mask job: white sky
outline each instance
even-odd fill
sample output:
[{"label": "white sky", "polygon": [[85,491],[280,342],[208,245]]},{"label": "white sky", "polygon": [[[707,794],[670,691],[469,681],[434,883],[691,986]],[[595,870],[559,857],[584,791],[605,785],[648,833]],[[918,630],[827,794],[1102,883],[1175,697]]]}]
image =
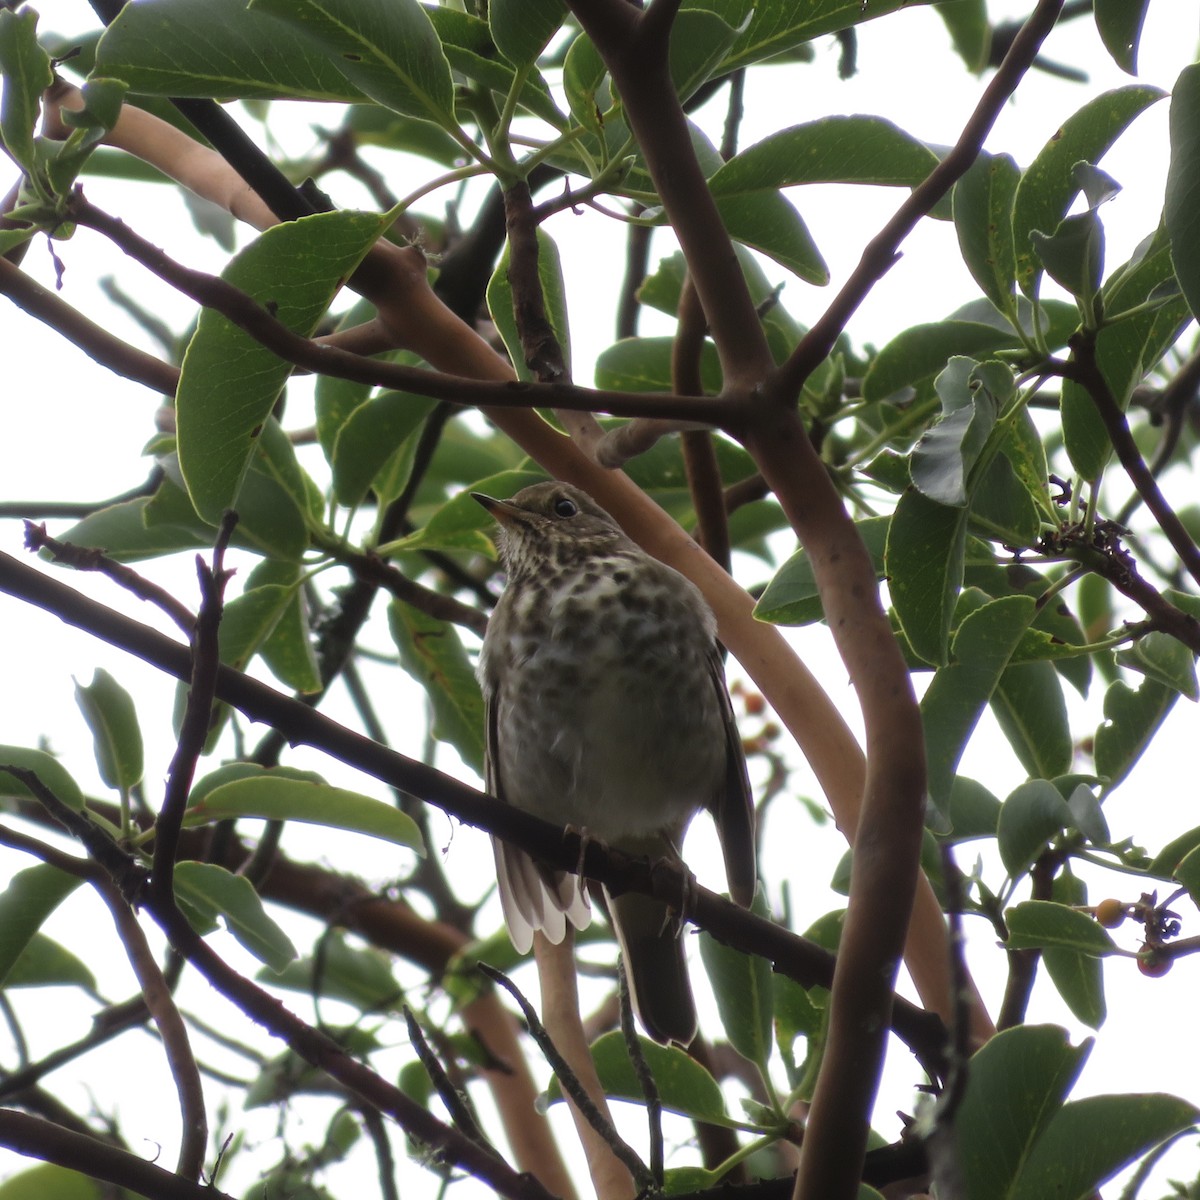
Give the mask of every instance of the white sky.
[{"label": "white sky", "polygon": [[[51,332],[7,307],[0,319],[0,394],[5,432],[0,444],[0,499],[96,499],[126,490],[145,477],[129,450],[150,436],[157,397],[96,369]],[[779,68],[750,79],[742,146],[779,127],[833,112],[878,113],[932,144],[952,143],[983,85],[945,56],[946,34],[931,10],[916,8],[860,29],[859,74],[849,82],[837,81],[837,45],[822,38],[814,66],[793,72]],[[87,788],[101,791],[72,695],[72,674],[84,683],[103,665],[138,696],[149,747],[147,778],[152,800],[169,758],[172,687],[153,671],[31,610],[0,597],[3,661],[10,699],[0,723],[0,742],[29,745],[45,734]],[[1075,1096],[1117,1090],[1171,1091],[1200,1103],[1194,1062],[1178,1049],[1193,1021],[1200,966],[1188,957],[1164,981],[1143,980],[1130,960],[1106,963],[1109,1015]],[[849,328],[856,342],[882,344],[901,327],[944,316],[975,295],[947,224],[925,222],[904,247],[904,258],[865,302]],[[1196,823],[1195,707],[1181,700],[1138,771],[1105,807],[1114,838],[1133,835],[1152,850]],[[1093,94],[1129,82],[1104,55],[1089,20],[1074,21],[1046,44],[1047,56],[1086,67],[1093,81],[1084,89],[1034,73],[1002,115],[988,145],[1027,163],[1063,120]],[[623,254],[619,229],[567,213],[551,224],[567,265],[577,379],[588,380],[588,364],[611,339],[613,301]],[[1166,102],[1143,115],[1102,164],[1126,189],[1104,211],[1110,265],[1118,264],[1157,222],[1166,172]],[[100,310],[118,335],[149,345],[125,317],[104,307],[92,281],[109,272],[177,329],[187,324],[192,308],[85,230],[57,249],[67,267],[64,298],[85,311]],[[792,192],[840,287],[864,245],[900,202],[898,192],[828,187]],[[772,827],[763,867],[767,880],[786,880],[802,924],[841,903],[825,885],[844,844],[835,830],[792,820]],[[196,239],[181,201],[168,192],[138,192],[131,210],[121,185],[101,179],[87,185],[90,197],[190,264],[218,271],[222,260],[212,243]],[[1141,51],[1141,80],[1167,87],[1196,54],[1197,0],[1160,0],[1150,6]],[[123,1106],[124,1127],[136,1150],[144,1135],[148,1157],[161,1142],[163,1162],[174,1160],[177,1117],[169,1085],[154,1050],[146,1059],[146,1104]],[[367,854],[360,838],[288,830],[285,849],[385,881],[396,870],[393,856]],[[959,768],[1003,797],[1024,775],[987,716]],[[822,627],[795,632],[795,642],[856,729],[860,725],[844,672]],[[483,836],[435,821],[453,875],[487,880],[492,866]],[[35,1034],[34,1056],[88,1028],[75,994],[37,995],[49,1019]],[[889,1059],[876,1127],[895,1137],[895,1109],[911,1110],[914,1067],[901,1047]],[[105,1098],[107,1074],[128,1071],[126,1056],[136,1037],[86,1061],[76,1082],[63,1086],[66,1071],[48,1081],[82,1106],[89,1078]],[[1004,962],[987,929],[974,928],[970,963],[993,1010],[1003,989]],[[389,718],[389,731],[402,751],[421,753],[419,701],[404,697]],[[42,27],[71,32],[93,24],[83,0],[45,0]],[[811,322],[834,294],[791,281],[781,300],[800,321]],[[1084,1034],[1042,978],[1029,1018],[1064,1023],[1078,1041]],[[70,946],[91,904],[78,895],[57,914],[47,931]],[[1103,689],[1096,685],[1086,703],[1067,690],[1077,738],[1098,725]],[[102,989],[115,1000],[132,990],[120,949],[113,941]],[[712,833],[698,821],[686,857],[711,883]],[[146,570],[189,599],[194,595],[191,568],[185,562]],[[223,1005],[194,987],[186,1001],[254,1041]],[[1195,494],[1191,470],[1177,468],[1165,481],[1168,497],[1183,505]],[[71,578],[72,586],[121,608],[132,604],[100,580]],[[1200,1159],[1192,1146],[1175,1152],[1168,1175],[1187,1178],[1200,1172]],[[25,268],[52,287],[54,274],[43,241],[27,256]],[[259,1112],[233,1121],[264,1140],[272,1135],[274,1115]],[[297,760],[375,795],[380,789],[306,755]],[[433,1195],[433,1177],[410,1165],[402,1168],[401,1186]],[[20,523],[0,522],[0,550],[22,556]],[[1136,898],[1136,885],[1111,877],[1092,894]],[[738,577],[751,583],[764,577],[761,564],[741,563]],[[309,136],[302,125],[276,132],[304,146]],[[992,3],[993,19],[1017,14],[1022,5]],[[334,1172],[327,1184],[349,1191],[353,1178]],[[811,794],[812,780],[800,766],[793,784]],[[1196,933],[1196,915],[1186,903],[1185,935]],[[0,871],[27,865],[20,856],[5,856]],[[624,1132],[639,1140],[639,1121],[633,1113]],[[0,1155],[0,1177],[21,1165]],[[0,167],[0,190],[7,190],[12,171]],[[392,183],[396,192],[406,192],[416,176]],[[1117,940],[1134,949],[1133,935],[1121,930]],[[991,863],[988,878],[997,884],[1003,871]],[[380,690],[395,686],[392,676],[379,676]],[[133,615],[154,620],[145,605]]]}]

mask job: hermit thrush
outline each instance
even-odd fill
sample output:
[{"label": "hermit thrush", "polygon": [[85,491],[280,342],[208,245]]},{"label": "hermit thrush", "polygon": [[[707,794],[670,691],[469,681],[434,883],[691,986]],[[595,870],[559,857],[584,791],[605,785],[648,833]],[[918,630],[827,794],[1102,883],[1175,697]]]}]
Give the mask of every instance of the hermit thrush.
[{"label": "hermit thrush", "polygon": [[[499,523],[498,545],[508,582],[487,627],[478,669],[487,711],[487,782],[492,794],[544,819],[571,826],[628,853],[676,859],[686,826],[702,807],[714,814],[722,843],[730,892],[744,906],[753,899],[756,878],[752,804],[744,757],[726,689],[713,615],[695,585],[642,551],[590,497],[570,485],[550,481],[523,489],[508,502],[474,495]],[[636,1012],[649,1035],[662,1042],[690,1043],[696,1029],[695,1009],[677,927],[664,903],[641,894],[605,892],[606,904],[623,952]],[[519,848],[494,839],[499,890],[509,934],[518,951],[528,951],[535,929],[557,944],[570,924],[581,929],[591,920],[588,902],[576,876],[538,864]]]}]

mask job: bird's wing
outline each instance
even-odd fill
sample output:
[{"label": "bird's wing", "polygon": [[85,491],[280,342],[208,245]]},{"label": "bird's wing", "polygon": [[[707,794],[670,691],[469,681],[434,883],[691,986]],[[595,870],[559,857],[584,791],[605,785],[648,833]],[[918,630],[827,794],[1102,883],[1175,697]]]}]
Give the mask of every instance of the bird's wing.
[{"label": "bird's wing", "polygon": [[[565,935],[567,919],[577,929],[587,928],[591,915],[586,895],[576,876],[540,866],[524,850],[493,835],[492,839],[497,875],[497,883],[506,925],[515,950],[524,955],[531,948],[534,932],[540,929],[553,944],[561,943]],[[489,793],[504,802],[508,802],[501,777],[498,733],[499,687],[485,687],[485,783]]]},{"label": "bird's wing", "polygon": [[711,684],[717,695],[723,718],[726,746],[726,767],[724,783],[716,802],[714,817],[722,847],[730,893],[735,902],[748,908],[753,900],[757,883],[754,805],[741,738],[737,726],[725,680],[720,648],[714,640],[708,661]]}]

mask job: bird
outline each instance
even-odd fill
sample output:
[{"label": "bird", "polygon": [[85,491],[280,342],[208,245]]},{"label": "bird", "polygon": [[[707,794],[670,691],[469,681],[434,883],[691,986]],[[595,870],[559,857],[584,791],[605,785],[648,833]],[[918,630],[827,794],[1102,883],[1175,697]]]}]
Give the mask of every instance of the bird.
[{"label": "bird", "polygon": [[[496,544],[507,581],[486,629],[477,666],[486,715],[485,774],[488,791],[503,801],[632,855],[682,862],[679,848],[688,825],[701,808],[712,813],[720,837],[730,893],[745,908],[753,901],[756,884],[754,808],[743,749],[728,694],[714,615],[695,584],[642,550],[590,496],[572,485],[552,480],[526,487],[507,500],[471,493],[497,522]],[[664,902],[640,893],[600,892],[622,952],[634,1011],[651,1039],[687,1046],[695,1036],[698,1021],[677,920]],[[518,952],[527,953],[538,929],[553,943],[562,943],[568,925],[581,930],[591,921],[588,897],[577,875],[533,860],[524,850],[493,836],[499,894],[510,938]]]}]

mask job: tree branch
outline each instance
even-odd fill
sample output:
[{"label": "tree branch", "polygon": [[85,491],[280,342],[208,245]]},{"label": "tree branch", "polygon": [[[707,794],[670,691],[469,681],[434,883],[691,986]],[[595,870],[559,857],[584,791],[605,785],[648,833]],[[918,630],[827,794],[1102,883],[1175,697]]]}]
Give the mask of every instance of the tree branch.
[{"label": "tree branch", "polygon": [[1055,25],[1064,0],[1039,0],[989,84],[953,148],[910,195],[864,250],[859,263],[828,308],[805,335],[779,371],[779,393],[794,402],[811,373],[827,357],[854,312],[877,283],[897,261],[899,247],[921,218],[925,217],[975,161],[994,122],[1031,65],[1040,46]]}]

